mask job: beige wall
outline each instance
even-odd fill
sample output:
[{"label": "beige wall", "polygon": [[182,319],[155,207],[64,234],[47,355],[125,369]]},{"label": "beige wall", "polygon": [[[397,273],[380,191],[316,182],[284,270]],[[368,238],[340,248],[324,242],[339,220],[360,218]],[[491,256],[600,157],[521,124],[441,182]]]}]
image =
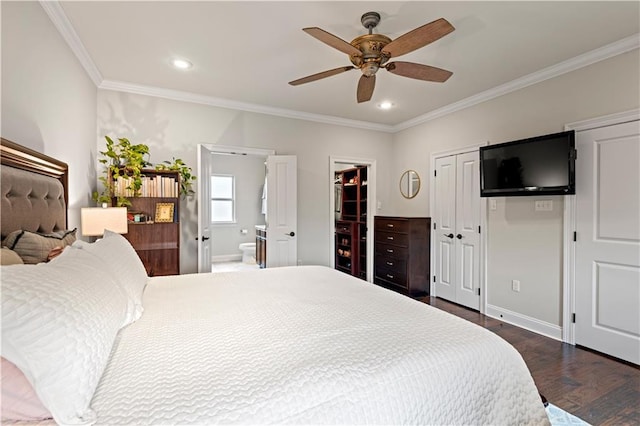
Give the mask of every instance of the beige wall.
[{"label": "beige wall", "polygon": [[[280,155],[297,155],[298,173],[298,258],[304,264],[318,264],[327,265],[331,263],[329,248],[331,243],[332,225],[330,220],[329,203],[331,178],[329,174],[329,156],[373,158],[378,160],[378,197],[384,202],[390,198],[386,183],[390,177],[392,149],[392,138],[390,134],[232,110],[227,109],[105,90],[98,92],[98,148],[104,145],[103,135],[129,138],[132,142],[149,144],[152,154],[151,161],[157,163],[177,155],[196,171],[196,147],[198,143],[273,149]],[[195,239],[197,228],[196,199],[186,199],[181,206],[182,235],[181,268],[183,273],[197,270],[197,249]]]},{"label": "beige wall", "polygon": [[[418,196],[412,200],[404,200],[397,191],[391,191],[393,213],[420,216],[429,213],[429,196],[430,158],[432,154],[456,148],[486,143],[499,143],[522,138],[562,131],[564,124],[637,108],[640,104],[640,63],[638,49],[495,99],[400,132],[394,138],[395,157],[391,176],[397,180],[405,169],[416,169],[423,178],[423,186]],[[562,242],[562,197],[498,198],[498,210],[488,212],[488,273],[487,288],[488,304],[555,325],[560,325],[561,316]],[[543,199],[554,199],[553,212],[533,212],[533,201]],[[521,293],[516,293],[511,290],[511,279],[521,279]]]},{"label": "beige wall", "polygon": [[95,161],[96,107],[97,89],[46,14],[38,2],[1,2],[2,101],[1,134],[5,138],[68,163],[70,167],[69,190],[69,228],[79,227],[79,208],[89,205],[96,183]]}]

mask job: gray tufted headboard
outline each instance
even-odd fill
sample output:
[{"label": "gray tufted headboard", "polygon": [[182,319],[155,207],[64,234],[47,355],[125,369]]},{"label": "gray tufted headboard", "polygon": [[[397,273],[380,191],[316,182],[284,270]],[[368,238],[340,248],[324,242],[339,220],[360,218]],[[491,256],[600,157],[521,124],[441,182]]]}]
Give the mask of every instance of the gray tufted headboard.
[{"label": "gray tufted headboard", "polygon": [[27,230],[33,232],[48,233],[60,230],[67,229],[68,181],[68,165],[63,162],[2,138],[0,146],[0,180],[1,193],[0,212],[0,228],[2,240],[11,232],[15,230]]}]

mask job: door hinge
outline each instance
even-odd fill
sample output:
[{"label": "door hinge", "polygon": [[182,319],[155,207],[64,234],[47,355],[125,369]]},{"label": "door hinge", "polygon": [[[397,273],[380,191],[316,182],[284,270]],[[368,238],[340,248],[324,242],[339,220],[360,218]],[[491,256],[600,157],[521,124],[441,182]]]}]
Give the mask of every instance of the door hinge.
[{"label": "door hinge", "polygon": [[477,288],[477,294],[479,297],[481,293],[481,289],[479,288]]},{"label": "door hinge", "polygon": [[433,229],[436,230],[436,224],[434,221],[433,225]]},{"label": "door hinge", "polygon": [[481,226],[478,226],[478,233],[481,233]]},{"label": "door hinge", "polygon": [[434,170],[434,177],[437,177],[437,172],[438,171]]},{"label": "door hinge", "polygon": [[575,230],[573,233],[573,241],[576,242],[577,240],[577,233]]},{"label": "door hinge", "polygon": [[574,312],[572,315],[572,323],[575,323],[576,321],[576,315]]},{"label": "door hinge", "polygon": [[434,274],[433,279],[434,284],[436,281],[436,277]]}]

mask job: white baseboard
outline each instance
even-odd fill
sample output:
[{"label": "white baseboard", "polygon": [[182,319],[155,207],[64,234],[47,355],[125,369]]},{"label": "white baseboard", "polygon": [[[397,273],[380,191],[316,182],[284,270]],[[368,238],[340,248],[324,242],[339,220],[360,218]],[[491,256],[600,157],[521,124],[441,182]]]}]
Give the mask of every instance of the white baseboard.
[{"label": "white baseboard", "polygon": [[232,254],[230,255],[222,255],[212,256],[211,260],[213,264],[214,263],[231,262],[237,261],[241,261],[242,259],[242,254]]},{"label": "white baseboard", "polygon": [[524,315],[502,308],[493,305],[487,304],[485,315],[508,323],[545,336],[562,342],[562,327]]}]

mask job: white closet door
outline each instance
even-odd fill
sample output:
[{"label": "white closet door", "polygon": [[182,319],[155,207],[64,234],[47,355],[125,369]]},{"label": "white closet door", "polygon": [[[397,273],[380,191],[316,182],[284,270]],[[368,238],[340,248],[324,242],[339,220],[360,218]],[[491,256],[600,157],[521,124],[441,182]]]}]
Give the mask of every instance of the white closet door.
[{"label": "white closet door", "polygon": [[437,158],[435,162],[436,173],[435,180],[435,216],[431,220],[437,225],[434,231],[435,247],[435,290],[436,296],[479,310],[480,306],[480,297],[478,293],[480,278],[480,238],[479,234],[480,214],[479,175],[479,160],[478,151]]},{"label": "white closet door", "polygon": [[435,258],[436,296],[455,302],[456,294],[455,246],[456,222],[456,160],[455,156],[436,158],[435,197],[435,217],[431,219],[436,225],[433,235],[435,242]]},{"label": "white closet door", "polygon": [[576,266],[575,283],[576,343],[640,365],[640,122],[636,121],[576,133],[576,144],[578,154],[576,165]]},{"label": "white closet door", "polygon": [[479,254],[480,240],[479,230],[480,218],[479,155],[477,151],[456,155],[456,244],[456,302],[479,311],[480,306],[479,285],[479,265],[480,258]]}]

